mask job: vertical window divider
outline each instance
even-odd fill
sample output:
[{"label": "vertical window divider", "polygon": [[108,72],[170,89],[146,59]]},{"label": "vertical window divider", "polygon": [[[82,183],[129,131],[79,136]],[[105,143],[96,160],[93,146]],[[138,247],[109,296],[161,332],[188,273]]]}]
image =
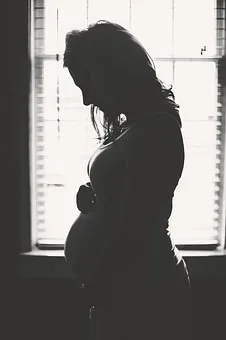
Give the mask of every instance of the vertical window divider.
[{"label": "vertical window divider", "polygon": [[131,32],[132,18],[132,0],[129,0],[129,29]]},{"label": "vertical window divider", "polygon": [[175,58],[174,53],[174,39],[175,23],[175,4],[174,0],[172,0],[172,80],[173,84],[172,84],[174,87],[175,83],[175,61],[174,56]]},{"label": "vertical window divider", "polygon": [[86,0],[86,24],[88,27],[89,23],[89,0]]},{"label": "vertical window divider", "polygon": [[[175,23],[175,4],[174,0],[172,0],[172,59],[174,56],[174,39]],[[173,73],[173,77],[174,79],[174,75]]]}]

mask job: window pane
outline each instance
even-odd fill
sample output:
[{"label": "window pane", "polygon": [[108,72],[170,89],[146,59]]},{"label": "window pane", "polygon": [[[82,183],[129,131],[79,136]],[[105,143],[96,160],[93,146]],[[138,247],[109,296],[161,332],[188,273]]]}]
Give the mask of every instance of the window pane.
[{"label": "window pane", "polygon": [[176,99],[180,106],[181,113],[183,120],[193,120],[197,121],[202,120],[208,120],[210,116],[216,116],[217,112],[216,108],[217,96],[217,91],[216,66],[215,62],[188,62],[175,62],[175,91]]},{"label": "window pane", "polygon": [[46,195],[46,207],[45,220],[45,224],[47,228],[44,233],[39,232],[39,238],[43,238],[62,239],[64,240],[66,238],[69,227],[73,222],[73,217],[77,216],[71,216],[74,209],[73,201],[71,193],[65,186],[48,185],[48,189]]},{"label": "window pane", "polygon": [[173,83],[173,63],[170,61],[155,61],[156,71],[157,77],[167,85],[172,85]]},{"label": "window pane", "polygon": [[214,210],[215,190],[216,156],[216,123],[210,121],[202,122],[184,122],[182,130],[184,139],[185,153],[185,163],[183,173],[180,181],[175,193],[173,204],[173,212],[170,219],[170,223],[175,240],[181,240],[189,242],[193,241],[204,240],[210,241],[215,238],[216,232],[214,229]]},{"label": "window pane", "polygon": [[[89,158],[97,146],[97,141],[93,138],[97,136],[88,136],[87,121],[73,122],[70,121],[66,122],[61,122],[59,126],[57,122],[45,121],[45,172],[48,178],[52,176],[61,176],[62,181],[68,181],[73,185],[73,183],[82,183],[87,177],[87,165]],[[86,142],[89,138],[91,142]]]},{"label": "window pane", "polygon": [[63,68],[61,63],[59,63],[59,70],[58,68],[59,76],[59,92],[60,120],[75,120],[86,119],[89,111],[90,111],[90,107],[84,107],[83,102],[82,93],[79,87],[75,86],[74,82],[67,68]]},{"label": "window pane", "polygon": [[132,3],[131,28],[132,32],[141,42],[148,51],[151,56],[168,56],[172,54],[172,0],[164,0],[160,1],[152,0],[133,0]]},{"label": "window pane", "polygon": [[79,212],[76,205],[76,194],[80,185],[85,183],[89,180],[87,172],[87,164],[89,159],[97,146],[97,141],[88,134],[87,123],[86,119],[81,121],[73,122],[69,121],[60,123],[60,130],[57,130],[59,126],[57,122],[50,121],[45,121],[45,162],[44,160],[46,194],[45,201],[45,223],[46,229],[44,233],[39,233],[39,237],[63,238],[64,239],[73,221]]},{"label": "window pane", "polygon": [[210,56],[215,54],[216,46],[215,39],[215,0],[175,0],[174,2],[175,8],[175,12],[174,16],[175,20],[174,27],[174,52],[175,56],[196,56],[201,57],[201,49],[206,45],[206,51],[202,54],[205,56]]},{"label": "window pane", "polygon": [[45,33],[45,54],[55,54],[57,53],[62,54],[64,50],[65,46],[65,36],[67,32],[73,29],[80,29],[85,27],[87,23],[87,1],[85,0],[74,1],[75,0],[50,0],[45,2],[45,21],[44,25]]},{"label": "window pane", "polygon": [[46,120],[57,120],[59,115],[60,120],[83,120],[87,119],[90,111],[90,107],[85,107],[83,104],[82,93],[80,89],[74,83],[72,77],[71,77],[67,68],[63,68],[63,63],[53,60],[43,60],[43,92],[40,96],[39,104],[43,102],[44,112],[44,116]]},{"label": "window pane", "polygon": [[44,38],[45,36],[44,49],[44,53],[47,54],[53,54],[57,53],[57,1],[49,0],[51,1],[45,1],[45,20],[44,27],[45,33]]},{"label": "window pane", "polygon": [[106,20],[118,23],[119,24],[126,28],[129,28],[129,0],[116,0],[112,1],[100,0],[89,0],[89,23],[93,23],[99,20]]},{"label": "window pane", "polygon": [[56,61],[52,60],[44,60],[43,63],[43,94],[43,99],[44,113],[45,119],[48,119],[57,120],[57,70],[58,66]]},{"label": "window pane", "polygon": [[70,30],[79,29],[84,29],[87,25],[87,0],[58,0],[58,19],[59,17],[58,26],[58,38],[59,48],[58,53],[61,54],[64,52],[65,46],[65,39],[66,33],[70,31]]},{"label": "window pane", "polygon": [[185,153],[185,161],[184,170],[178,186],[175,192],[174,203],[174,207],[170,222],[175,241],[177,242],[186,240],[187,242],[210,241],[216,238],[217,233],[214,228],[215,224],[214,219],[215,215],[214,208],[214,201],[216,197],[215,189],[216,169],[216,150],[217,120],[208,117],[216,117],[217,113],[216,106],[216,66],[214,62],[176,62],[175,67],[175,84],[176,100],[180,106],[180,112],[183,124],[182,131],[184,139]]}]

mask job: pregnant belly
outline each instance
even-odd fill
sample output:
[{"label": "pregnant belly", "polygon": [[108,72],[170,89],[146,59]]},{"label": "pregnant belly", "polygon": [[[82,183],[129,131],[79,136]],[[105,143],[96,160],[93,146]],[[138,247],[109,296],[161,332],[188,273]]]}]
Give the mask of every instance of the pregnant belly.
[{"label": "pregnant belly", "polygon": [[111,234],[112,219],[101,211],[97,208],[96,208],[86,214],[81,213],[74,222],[70,230],[65,243],[65,255],[66,261],[69,265],[77,278],[83,282],[92,280],[98,271],[101,265],[105,250],[108,244]]}]

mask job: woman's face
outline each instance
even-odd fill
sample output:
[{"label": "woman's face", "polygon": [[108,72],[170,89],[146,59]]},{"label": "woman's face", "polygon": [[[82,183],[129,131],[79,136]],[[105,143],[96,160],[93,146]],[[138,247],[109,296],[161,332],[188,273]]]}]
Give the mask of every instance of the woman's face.
[{"label": "woman's face", "polygon": [[120,110],[117,104],[117,102],[110,93],[109,89],[105,81],[104,76],[99,72],[87,70],[81,68],[77,70],[69,69],[69,72],[76,86],[77,86],[81,89],[83,98],[83,104],[87,106],[92,104],[98,107],[102,111],[114,115],[123,112],[119,112]]}]

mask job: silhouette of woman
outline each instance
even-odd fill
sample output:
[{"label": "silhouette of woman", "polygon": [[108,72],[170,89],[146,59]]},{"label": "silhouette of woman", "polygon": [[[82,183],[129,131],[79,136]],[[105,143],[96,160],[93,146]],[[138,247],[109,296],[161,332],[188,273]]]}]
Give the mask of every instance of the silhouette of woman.
[{"label": "silhouette of woman", "polygon": [[[90,338],[97,340],[172,339],[190,339],[191,317],[191,286],[188,272],[185,262],[171,237],[168,221],[172,211],[172,202],[175,189],[181,176],[184,164],[184,148],[181,130],[182,123],[172,89],[168,89],[157,77],[153,61],[143,46],[129,31],[117,24],[102,20],[81,31],[73,30],[66,35],[66,47],[64,55],[64,67],[67,67],[74,82],[82,91],[84,105],[91,105],[91,119],[101,144],[89,160],[88,169],[90,182],[81,186],[77,194],[77,204],[81,214],[72,226],[65,244],[65,256],[68,263],[74,271],[79,251],[84,253],[88,250],[76,247],[76,228],[87,228],[95,230],[97,224],[104,238],[100,240],[94,231],[90,245],[90,259],[95,253],[95,243],[101,248],[101,242],[108,240],[101,261],[101,269],[96,273],[96,266],[90,267],[90,285],[93,294],[92,307],[90,311]],[[96,117],[99,109],[103,112],[103,121],[104,135],[101,136]],[[80,271],[87,269],[87,263],[85,259]],[[122,122],[122,113],[126,119]]]}]

